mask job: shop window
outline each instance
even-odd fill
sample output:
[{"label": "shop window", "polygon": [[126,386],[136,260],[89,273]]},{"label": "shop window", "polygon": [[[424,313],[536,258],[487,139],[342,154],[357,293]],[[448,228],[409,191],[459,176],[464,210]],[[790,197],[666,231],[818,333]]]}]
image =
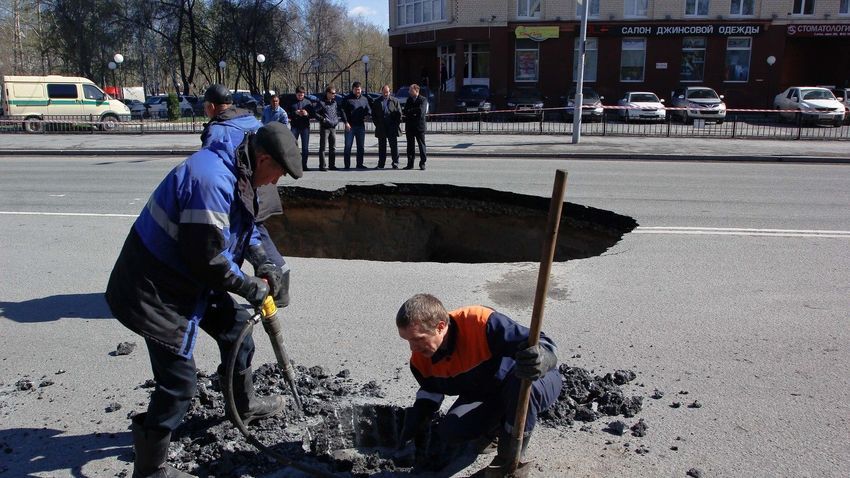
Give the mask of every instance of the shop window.
[{"label": "shop window", "polygon": [[707,16],[709,9],[709,0],[685,0],[685,16]]},{"label": "shop window", "polygon": [[403,26],[412,25],[444,20],[444,0],[397,0],[397,26]]},{"label": "shop window", "polygon": [[[600,0],[585,0],[589,2],[588,18],[598,18],[600,14]],[[576,18],[582,18],[584,6],[581,2],[577,1],[576,6]]]},{"label": "shop window", "polygon": [[814,12],[814,0],[794,0],[793,9],[793,14],[798,15],[812,15]]},{"label": "shop window", "polygon": [[725,76],[724,80],[730,82],[748,82],[751,53],[751,45],[752,39],[747,37],[731,37],[727,39],[727,47],[725,63]]},{"label": "shop window", "polygon": [[839,10],[839,14],[846,15],[850,14],[850,0],[841,0],[840,3]]},{"label": "shop window", "polygon": [[[595,82],[597,78],[598,46],[598,38],[586,38],[585,60],[584,81],[587,82]],[[578,77],[579,45],[579,39],[575,38],[574,44],[573,81],[577,81]]]},{"label": "shop window", "polygon": [[755,0],[731,0],[730,9],[730,15],[741,16],[750,16],[754,15],[754,6]]},{"label": "shop window", "polygon": [[622,45],[620,75],[620,80],[624,82],[640,82],[644,80],[644,71],[646,51],[646,38],[623,38]]},{"label": "shop window", "polygon": [[624,9],[624,16],[629,17],[646,17],[648,9],[648,0],[625,0]]},{"label": "shop window", "polygon": [[522,82],[530,81],[535,83],[538,79],[539,65],[539,47],[538,43],[532,40],[524,39],[517,39],[515,50],[515,81]]},{"label": "shop window", "polygon": [[517,16],[520,17],[530,18],[535,18],[540,17],[541,11],[541,0],[517,0]]},{"label": "shop window", "polygon": [[704,76],[704,69],[706,49],[706,38],[702,37],[687,37],[683,39],[682,56],[681,71],[680,75],[683,82],[696,81],[702,81]]}]

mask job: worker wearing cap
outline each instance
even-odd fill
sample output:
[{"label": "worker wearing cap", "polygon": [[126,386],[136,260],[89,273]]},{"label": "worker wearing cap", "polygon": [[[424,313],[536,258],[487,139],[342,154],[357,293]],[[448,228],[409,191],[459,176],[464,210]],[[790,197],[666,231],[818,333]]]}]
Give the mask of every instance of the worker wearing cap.
[{"label": "worker wearing cap", "polygon": [[[448,312],[437,298],[428,294],[417,294],[403,303],[396,316],[396,323],[400,337],[408,341],[411,351],[410,368],[420,386],[413,406],[407,410],[401,435],[402,449],[415,439],[420,462],[425,466],[438,470],[452,458],[451,452],[466,442],[491,435],[498,435],[498,454],[488,468],[488,473],[503,477],[510,460],[511,437],[522,378],[532,381],[531,395],[523,436],[523,454],[539,413],[548,408],[557,400],[563,384],[557,366],[556,345],[542,333],[538,345],[528,347],[529,329],[497,311],[483,306],[470,306]],[[422,435],[439,409],[445,395],[459,396],[431,436],[429,449],[421,451]]]},{"label": "worker wearing cap", "polygon": [[[210,120],[205,126],[201,136],[202,146],[206,147],[215,142],[221,142],[231,154],[244,142],[248,135],[258,130],[263,125],[250,111],[235,107],[230,89],[220,84],[213,84],[204,93],[205,113]],[[263,222],[272,216],[282,214],[280,198],[276,184],[270,184],[258,188],[259,208],[255,218],[258,232],[261,242],[246,254],[246,259],[255,269],[277,267],[284,278],[284,283],[275,299],[277,307],[287,307],[290,301],[289,290],[290,268],[272,240]]]},{"label": "worker wearing cap", "polygon": [[[240,268],[247,250],[260,243],[254,224],[258,208],[255,191],[263,185],[274,184],[284,175],[300,179],[302,172],[298,150],[291,132],[283,124],[273,123],[262,128],[232,154],[222,142],[215,142],[193,154],[167,174],[152,194],[130,231],[110,276],[105,296],[112,313],[122,324],[143,337],[147,346],[156,385],[146,412],[133,416],[132,427],[136,455],[134,477],[190,476],[165,465],[171,434],[186,414],[196,390],[196,369],[193,353],[200,329],[215,338],[224,362],[251,313],[237,305],[229,293],[238,294],[256,307],[280,286],[280,277],[271,271],[248,276]],[[235,369],[240,372],[232,384],[237,410],[244,422],[271,416],[285,408],[280,396],[257,397],[254,392],[251,366],[254,344],[249,335],[238,352]]]}]

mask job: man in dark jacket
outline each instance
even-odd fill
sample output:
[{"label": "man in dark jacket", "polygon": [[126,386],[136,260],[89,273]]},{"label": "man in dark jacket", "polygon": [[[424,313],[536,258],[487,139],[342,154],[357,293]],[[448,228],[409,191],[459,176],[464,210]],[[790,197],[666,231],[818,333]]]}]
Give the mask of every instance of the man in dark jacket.
[{"label": "man in dark jacket", "polygon": [[302,169],[306,171],[308,168],[307,164],[309,148],[310,119],[314,114],[314,106],[311,100],[305,97],[306,89],[302,86],[296,87],[295,101],[289,105],[289,115],[292,133],[299,142],[301,147]]},{"label": "man in dark jacket", "polygon": [[456,450],[465,442],[488,435],[495,430],[498,437],[498,453],[488,469],[488,474],[505,477],[510,459],[511,438],[522,380],[529,380],[532,385],[523,438],[523,455],[539,413],[550,407],[558,398],[563,383],[557,367],[556,345],[542,333],[538,345],[528,347],[529,329],[495,310],[481,306],[469,306],[448,312],[437,298],[428,294],[417,294],[403,303],[396,316],[396,323],[400,337],[408,342],[411,350],[410,369],[420,386],[413,406],[407,410],[400,439],[403,444],[415,440],[416,446],[425,445],[420,438],[440,407],[445,395],[458,397],[432,433],[429,451],[417,450],[423,466],[438,470],[451,459],[451,450]]},{"label": "man in dark jacket", "polygon": [[384,85],[381,90],[382,97],[372,102],[372,120],[375,126],[375,135],[378,139],[379,152],[379,158],[377,168],[381,169],[385,168],[386,158],[387,143],[389,143],[393,169],[397,169],[399,162],[399,154],[398,150],[397,139],[400,134],[401,110],[398,99],[391,95],[389,85]]},{"label": "man in dark jacket", "polygon": [[344,98],[342,102],[341,109],[342,120],[345,125],[344,165],[347,170],[350,166],[350,159],[352,144],[356,139],[357,147],[356,165],[357,169],[365,169],[364,160],[365,124],[365,118],[370,112],[370,105],[367,97],[362,94],[361,82],[355,81],[352,85],[351,93]]},{"label": "man in dark jacket", "polygon": [[[249,135],[257,131],[262,125],[250,111],[235,107],[230,90],[220,84],[214,84],[207,89],[204,96],[205,112],[210,121],[206,124],[201,136],[202,147],[208,147],[214,142],[221,142],[231,156]],[[272,216],[279,215],[283,212],[276,183],[258,187],[257,193],[259,208],[255,217],[256,225],[264,253],[249,253],[245,258],[256,269],[266,262],[271,262],[283,271],[283,285],[274,300],[279,307],[287,307],[290,301],[289,290],[290,268],[272,240],[264,222]]]},{"label": "man in dark jacket", "polygon": [[[190,476],[165,465],[171,433],[181,423],[195,393],[197,373],[193,353],[200,328],[216,339],[223,360],[228,357],[242,328],[252,314],[236,304],[229,292],[242,296],[256,307],[279,286],[280,276],[276,267],[260,268],[253,277],[243,273],[240,266],[249,249],[261,247],[254,224],[257,211],[256,188],[266,184],[275,184],[283,174],[298,178],[302,175],[297,147],[290,131],[280,123],[271,123],[257,131],[232,154],[223,142],[215,140],[170,171],[152,194],[130,231],[110,276],[105,296],[112,313],[122,324],[143,337],[147,346],[156,383],[147,411],[132,417],[132,430],[136,456],[133,477],[183,477]],[[237,354],[236,365],[238,375],[231,384],[221,382],[221,387],[232,387],[238,413],[246,423],[278,413],[285,407],[281,396],[257,397],[254,392],[251,365],[254,346],[249,336]]]},{"label": "man in dark jacket", "polygon": [[403,111],[407,144],[407,165],[404,169],[413,169],[415,156],[415,149],[417,143],[418,145],[420,158],[419,167],[422,171],[426,169],[425,163],[427,159],[426,154],[425,135],[426,127],[427,101],[423,96],[419,94],[421,88],[416,84],[411,84],[409,88],[410,95],[407,100],[404,106]]},{"label": "man in dark jacket", "polygon": [[336,101],[336,89],[333,85],[329,85],[326,89],[324,98],[319,101],[316,106],[316,117],[320,124],[320,143],[319,148],[320,170],[326,171],[325,153],[326,147],[328,151],[329,167],[332,171],[336,169],[335,156],[336,128],[339,122],[339,106]]}]

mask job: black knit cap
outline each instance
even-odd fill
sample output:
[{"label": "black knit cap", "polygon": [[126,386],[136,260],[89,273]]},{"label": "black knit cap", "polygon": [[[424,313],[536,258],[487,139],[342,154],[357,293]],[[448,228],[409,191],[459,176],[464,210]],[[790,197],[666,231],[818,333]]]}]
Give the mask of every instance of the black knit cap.
[{"label": "black knit cap", "polygon": [[232,104],[233,102],[232,94],[228,88],[221,84],[213,84],[205,90],[204,101],[215,105],[222,104]]},{"label": "black knit cap", "polygon": [[281,165],[288,175],[296,179],[302,177],[303,173],[300,152],[295,139],[289,128],[278,122],[272,122],[259,129],[253,137],[253,143],[255,150],[258,148],[269,154],[275,161]]}]

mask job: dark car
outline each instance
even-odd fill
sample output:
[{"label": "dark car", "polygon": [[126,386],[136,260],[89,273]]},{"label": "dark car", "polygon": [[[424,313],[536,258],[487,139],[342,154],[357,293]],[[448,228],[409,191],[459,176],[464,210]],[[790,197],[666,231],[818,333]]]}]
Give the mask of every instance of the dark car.
[{"label": "dark car", "polygon": [[264,105],[262,96],[258,94],[252,94],[245,92],[237,92],[232,94],[234,105],[240,108],[246,109],[253,112],[261,113]]},{"label": "dark car", "polygon": [[194,95],[190,95],[184,97],[191,106],[191,115],[201,117],[205,116],[204,102],[203,97],[199,97]]},{"label": "dark car", "polygon": [[[600,96],[594,89],[585,86],[582,90],[582,96],[581,115],[582,121],[602,121],[604,110],[602,102],[603,96]],[[576,89],[571,89],[565,98],[565,102],[564,119],[569,122],[573,121],[574,117],[574,102],[576,93]]]},{"label": "dark car", "polygon": [[492,109],[490,89],[485,85],[464,85],[456,96],[455,109],[458,112],[488,112]]},{"label": "dark car", "polygon": [[543,116],[544,97],[536,89],[522,88],[517,88],[509,93],[506,99],[506,104],[508,109],[513,111],[513,119],[528,119],[541,120]]},{"label": "dark car", "polygon": [[[436,96],[428,87],[420,86],[420,95],[427,98],[427,109],[426,114],[434,113],[436,110]],[[404,105],[410,95],[409,92],[409,86],[402,86],[396,92],[395,96],[403,107]]]}]

